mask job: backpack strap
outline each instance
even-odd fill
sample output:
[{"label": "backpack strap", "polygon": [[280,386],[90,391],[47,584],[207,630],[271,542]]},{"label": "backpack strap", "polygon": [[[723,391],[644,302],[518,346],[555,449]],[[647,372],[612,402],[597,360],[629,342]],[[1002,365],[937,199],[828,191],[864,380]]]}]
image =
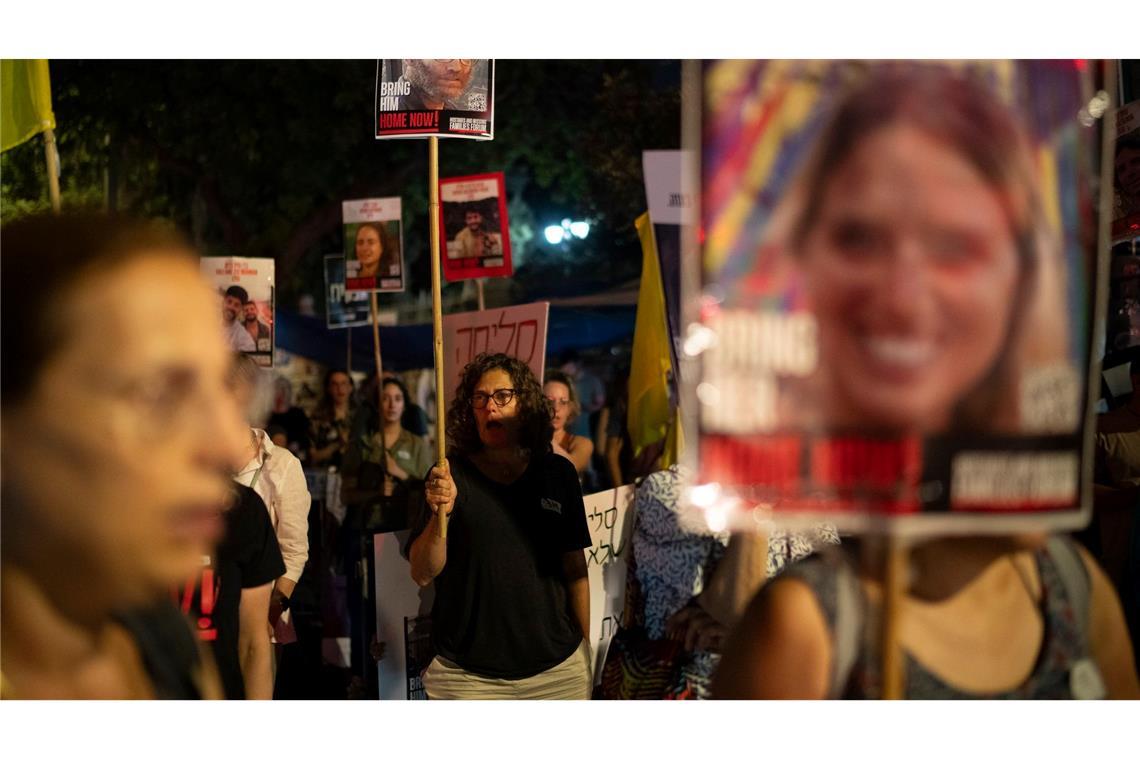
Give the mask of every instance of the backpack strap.
[{"label": "backpack strap", "polygon": [[1088,654],[1088,635],[1091,583],[1088,571],[1075,546],[1072,541],[1062,536],[1051,536],[1047,541],[1045,548],[1057,571],[1067,597],[1073,609],[1079,635],[1082,652]]},{"label": "backpack strap", "polygon": [[836,604],[833,636],[834,640],[833,663],[828,699],[838,699],[842,697],[859,654],[860,645],[862,640],[863,612],[860,595],[861,591],[858,579],[846,561],[840,561],[837,566],[836,579]]}]

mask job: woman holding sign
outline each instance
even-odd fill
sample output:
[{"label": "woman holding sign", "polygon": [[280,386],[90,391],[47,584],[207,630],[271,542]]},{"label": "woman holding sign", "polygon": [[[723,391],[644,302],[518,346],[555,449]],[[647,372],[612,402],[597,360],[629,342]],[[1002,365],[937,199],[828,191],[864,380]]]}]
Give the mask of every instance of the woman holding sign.
[{"label": "woman holding sign", "polygon": [[[968,78],[925,69],[873,77],[843,101],[821,138],[800,189],[803,203],[790,235],[819,324],[821,415],[825,426],[868,434],[914,435],[965,430],[1008,433],[1035,431],[1072,432],[1054,418],[1041,420],[1032,398],[1026,398],[1030,371],[1065,361],[1066,333],[1045,306],[1060,307],[1057,252],[1049,245],[1029,141],[1007,108],[987,89]],[[907,698],[1140,698],[1133,658],[1116,594],[1095,562],[1067,538],[1038,536],[936,538],[913,549],[898,618]],[[873,572],[883,556],[867,551],[867,572],[838,552],[798,563],[758,594],[727,645],[713,692],[728,698],[880,697],[884,676],[874,632],[882,614],[883,586]],[[1061,395],[1076,425],[1079,391]]]},{"label": "woman holding sign", "polygon": [[[437,656],[422,676],[431,699],[588,699],[592,684],[589,633],[589,593],[584,550],[591,542],[574,465],[551,450],[551,414],[541,386],[525,362],[503,354],[481,354],[464,369],[456,397],[448,409],[447,432],[450,456],[429,473],[425,503],[415,519],[407,547],[413,579],[421,586],[436,583],[431,633]],[[440,538],[437,525],[439,510],[450,516],[446,538]]]}]

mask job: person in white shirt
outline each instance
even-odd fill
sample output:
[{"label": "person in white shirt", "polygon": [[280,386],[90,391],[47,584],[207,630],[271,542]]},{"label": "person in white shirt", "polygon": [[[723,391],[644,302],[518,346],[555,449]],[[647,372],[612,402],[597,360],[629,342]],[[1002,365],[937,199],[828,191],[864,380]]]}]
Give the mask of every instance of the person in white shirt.
[{"label": "person in white shirt", "polygon": [[[274,444],[264,430],[252,427],[246,447],[246,464],[234,475],[234,480],[251,488],[261,496],[267,506],[287,572],[276,581],[273,597],[274,618],[278,616],[277,609],[284,611],[308,559],[308,515],[311,499],[300,461],[287,449]],[[254,403],[261,370],[251,358],[243,354],[235,354],[231,376],[231,388],[238,403],[248,411]]]}]

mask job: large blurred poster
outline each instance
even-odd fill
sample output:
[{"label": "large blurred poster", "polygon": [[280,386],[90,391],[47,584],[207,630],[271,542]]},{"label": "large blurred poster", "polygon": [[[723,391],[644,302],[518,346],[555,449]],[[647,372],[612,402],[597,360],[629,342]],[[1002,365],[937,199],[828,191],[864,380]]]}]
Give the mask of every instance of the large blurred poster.
[{"label": "large blurred poster", "polygon": [[376,138],[396,138],[434,136],[490,140],[493,136],[494,100],[494,61],[490,59],[381,59],[377,66],[376,105]]},{"label": "large blurred poster", "polygon": [[1115,115],[1116,139],[1114,149],[1113,173],[1114,205],[1112,232],[1114,241],[1125,240],[1140,236],[1140,101],[1134,101],[1118,109]]},{"label": "large blurred poster", "polygon": [[402,232],[402,203],[399,197],[346,200],[342,204],[342,216],[344,228],[345,286],[348,291],[402,292],[405,288],[405,274]]},{"label": "large blurred poster", "polygon": [[444,179],[439,181],[440,223],[446,254],[443,259],[444,274],[449,283],[464,279],[494,276],[510,276],[512,272],[511,252],[504,173],[499,172]]},{"label": "large blurred poster", "polygon": [[1082,522],[1083,468],[1097,233],[1095,172],[1102,124],[1079,115],[1092,96],[1085,62],[858,63],[790,61],[724,61],[704,64],[701,222],[703,273],[700,324],[687,347],[699,355],[699,482],[691,497],[717,524],[758,517],[751,509],[770,510],[778,518],[828,519],[850,529],[940,533],[1071,527]]},{"label": "large blurred poster", "polygon": [[213,283],[219,299],[219,307],[222,314],[225,339],[231,350],[249,354],[260,366],[272,367],[274,362],[274,260],[265,258],[203,257],[200,261],[201,272]]}]

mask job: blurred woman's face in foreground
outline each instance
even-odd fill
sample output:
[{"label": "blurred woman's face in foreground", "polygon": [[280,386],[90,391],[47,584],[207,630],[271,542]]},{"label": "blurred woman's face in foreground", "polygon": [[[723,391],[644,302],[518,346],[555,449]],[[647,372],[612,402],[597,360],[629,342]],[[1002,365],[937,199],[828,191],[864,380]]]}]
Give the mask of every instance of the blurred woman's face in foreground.
[{"label": "blurred woman's face in foreground", "polygon": [[818,218],[804,241],[802,256],[812,303],[819,322],[820,355],[829,358],[834,424],[892,428],[915,432],[935,431],[947,425],[956,403],[985,377],[999,358],[1008,332],[1018,278],[1018,256],[1009,221],[998,194],[960,153],[903,122],[872,131],[830,175]]},{"label": "blurred woman's face in foreground", "polygon": [[61,348],[46,363],[30,396],[4,413],[3,436],[5,486],[17,499],[5,509],[6,530],[20,530],[14,561],[45,566],[89,583],[93,595],[121,604],[140,602],[190,576],[218,537],[220,508],[229,501],[231,469],[237,464],[248,431],[224,383],[229,358],[223,343],[215,297],[202,281],[192,261],[155,251],[134,256],[114,270],[91,275],[72,290],[60,317],[67,333]]}]

